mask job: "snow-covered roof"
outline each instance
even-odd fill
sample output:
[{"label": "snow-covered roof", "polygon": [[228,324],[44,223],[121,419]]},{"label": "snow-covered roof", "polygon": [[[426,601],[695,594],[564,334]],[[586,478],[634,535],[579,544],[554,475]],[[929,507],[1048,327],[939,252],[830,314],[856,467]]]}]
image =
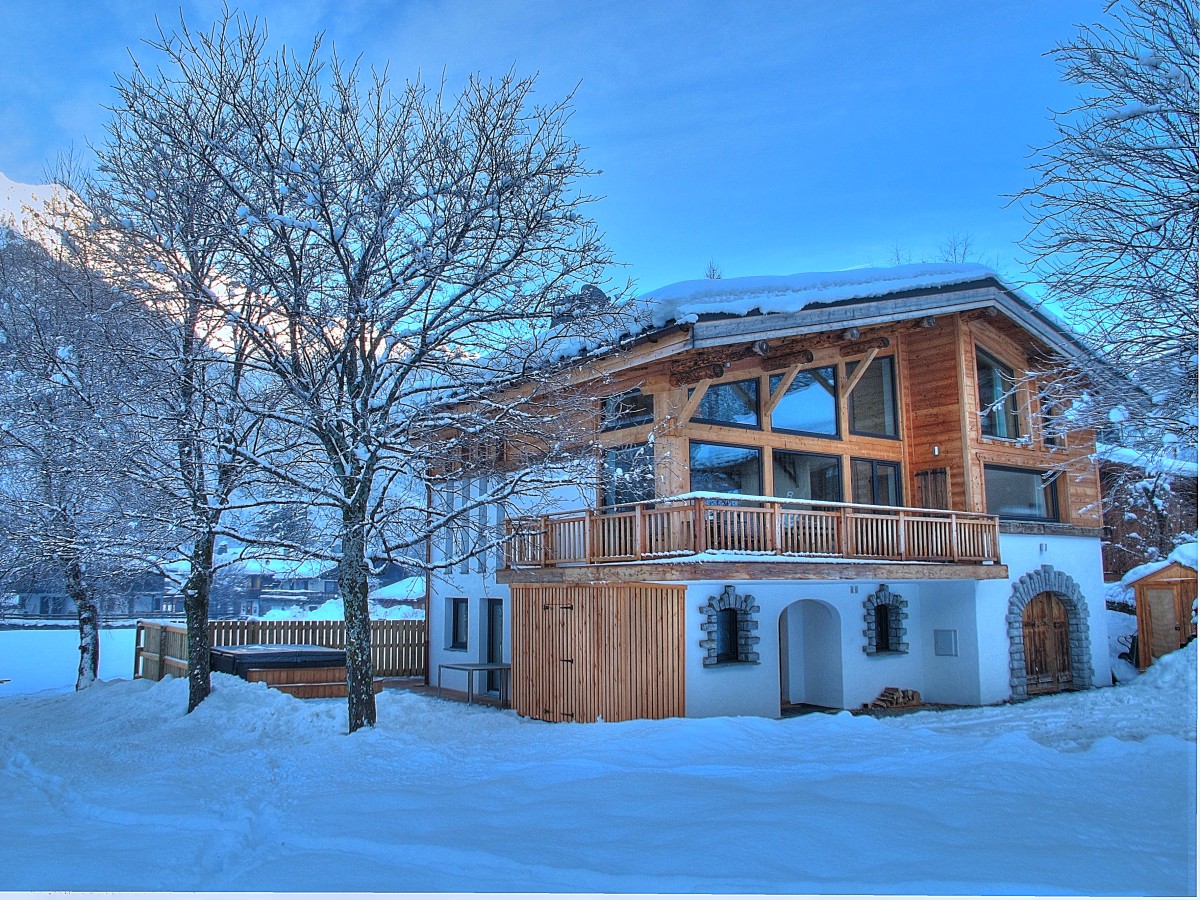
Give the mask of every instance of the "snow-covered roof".
[{"label": "snow-covered roof", "polygon": [[690,280],[667,285],[639,297],[654,328],[673,322],[693,322],[704,316],[743,316],[756,313],[796,313],[813,304],[825,304],[880,297],[903,292],[951,287],[998,277],[994,271],[982,265],[928,263],[882,268],[861,268],[832,272],[800,273],[789,275]]},{"label": "snow-covered roof", "polygon": [[425,590],[425,579],[421,576],[414,576],[407,578],[401,579],[389,585],[385,585],[370,592],[369,599],[375,601],[403,601],[424,600]]},{"label": "snow-covered roof", "polygon": [[1129,448],[1108,444],[1098,443],[1096,454],[1100,459],[1134,467],[1150,474],[1157,474],[1197,479],[1200,475],[1200,467],[1196,462],[1171,458],[1160,455],[1154,456]]},{"label": "snow-covered roof", "polygon": [[1178,563],[1196,571],[1198,560],[1198,546],[1196,542],[1181,544],[1171,552],[1166,559],[1148,563],[1130,570],[1121,580],[1122,586],[1127,586],[1138,580],[1158,572],[1174,563]]}]

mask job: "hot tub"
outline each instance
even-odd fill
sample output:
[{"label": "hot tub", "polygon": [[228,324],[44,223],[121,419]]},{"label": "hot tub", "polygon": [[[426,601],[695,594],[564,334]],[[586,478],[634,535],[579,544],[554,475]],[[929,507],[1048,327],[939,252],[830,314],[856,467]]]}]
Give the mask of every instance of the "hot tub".
[{"label": "hot tub", "polygon": [[213,647],[211,651],[211,667],[214,672],[230,674],[249,680],[247,676],[253,670],[282,670],[337,668],[346,669],[346,650],[299,644],[254,644],[250,645]]}]

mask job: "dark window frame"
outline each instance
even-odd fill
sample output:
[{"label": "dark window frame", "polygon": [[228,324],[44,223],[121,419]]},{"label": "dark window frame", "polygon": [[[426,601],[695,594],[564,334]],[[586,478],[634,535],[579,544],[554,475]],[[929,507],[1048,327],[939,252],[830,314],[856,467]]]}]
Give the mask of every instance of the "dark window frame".
[{"label": "dark window frame", "polygon": [[[975,344],[976,370],[976,389],[981,435],[986,439],[1008,441],[1021,441],[1026,437],[1023,426],[1019,393],[1020,385],[1015,369],[979,346]],[[983,381],[979,374],[984,367],[993,371],[993,382],[997,379],[1010,385],[1001,398],[985,402],[983,395]],[[996,433],[997,425],[1002,422],[1006,431],[1010,421],[1016,433],[1012,435]]]},{"label": "dark window frame", "polygon": [[[885,507],[891,506],[898,507],[904,506],[904,490],[903,467],[901,461],[863,457],[850,457],[851,494],[852,502]],[[895,482],[897,495],[896,502],[892,504],[882,503],[875,499],[877,494],[876,487],[878,476],[878,469],[881,465],[895,468],[896,472]],[[854,463],[869,463],[871,467],[871,493],[873,498],[870,502],[854,500],[856,481],[854,477]]]},{"label": "dark window frame", "polygon": [[[842,440],[841,404],[839,402],[838,386],[840,382],[839,367],[835,364],[820,366],[812,366],[798,371],[796,377],[815,370],[830,370],[833,374],[833,392],[831,396],[834,415],[834,432],[809,431],[776,426],[774,420],[775,415],[784,398],[772,410],[769,417],[770,429],[772,433],[807,436],[831,440]],[[772,394],[771,380],[777,378],[782,378],[784,373],[776,372],[766,375],[767,397]],[[789,394],[795,383],[794,379],[788,390]]]},{"label": "dark window frame", "polygon": [[[601,432],[608,432],[648,424],[654,422],[654,393],[646,394],[639,387],[604,398],[602,405],[602,419]],[[632,397],[636,395],[646,401],[641,412],[630,415],[623,406],[624,401]]]},{"label": "dark window frame", "polygon": [[[694,423],[756,431],[763,431],[763,395],[761,380],[756,376],[751,378],[738,379],[711,384],[707,388],[704,395],[690,419]],[[729,420],[707,418],[700,415],[700,409],[709,395],[715,390],[732,387],[739,384],[753,384],[755,396],[755,423],[751,424],[734,422]]]},{"label": "dark window frame", "polygon": [[[895,434],[854,429],[854,394],[861,385],[861,380],[847,396],[847,430],[850,435],[900,441],[902,432],[898,377],[899,368],[896,363],[896,356],[890,355],[878,356],[871,361],[871,365],[879,364],[883,366],[886,361],[890,375],[889,382],[891,406],[895,429]],[[862,361],[849,361],[846,365],[847,380],[850,376],[850,365],[861,365]]]},{"label": "dark window frame", "polygon": [[688,444],[688,492],[707,489],[694,487],[693,482],[694,469],[692,463],[693,455],[692,451],[695,445],[700,445],[732,448],[742,450],[748,450],[757,454],[759,491],[755,494],[750,494],[746,496],[761,496],[764,484],[764,448],[756,445],[735,444],[717,441],[689,439]]},{"label": "dark window frame", "polygon": [[1061,481],[1060,473],[1054,473],[1049,482],[1045,480],[1046,471],[1039,469],[1002,465],[985,464],[983,468],[984,482],[984,500],[987,505],[987,475],[990,470],[1004,471],[1037,477],[1042,486],[1043,495],[1047,500],[1048,509],[1046,516],[991,513],[989,508],[988,513],[1007,521],[1022,521],[1052,523],[1062,523],[1062,505],[1059,494]]},{"label": "dark window frame", "polygon": [[[636,443],[601,448],[598,498],[601,508],[616,508],[627,507],[637,503],[648,502],[654,499],[656,492],[654,477],[655,468],[654,445],[650,440]],[[642,500],[620,500],[614,488],[611,498],[613,502],[609,502],[611,483],[608,478],[608,454],[643,450],[649,474],[649,497]]]},{"label": "dark window frame", "polygon": [[[777,448],[772,448],[772,453],[773,495],[781,499],[815,503],[844,502],[844,457],[838,454],[803,451],[796,451]],[[776,460],[780,455],[793,456],[814,457],[832,461],[836,463],[837,469],[838,499],[832,501],[823,499],[805,498],[784,498],[779,493],[779,487],[777,483]]]},{"label": "dark window frame", "polygon": [[[469,627],[470,615],[468,598],[453,597],[449,599],[450,605],[450,634],[446,649],[457,650],[469,650]],[[463,609],[460,634],[460,618],[459,609]]]}]

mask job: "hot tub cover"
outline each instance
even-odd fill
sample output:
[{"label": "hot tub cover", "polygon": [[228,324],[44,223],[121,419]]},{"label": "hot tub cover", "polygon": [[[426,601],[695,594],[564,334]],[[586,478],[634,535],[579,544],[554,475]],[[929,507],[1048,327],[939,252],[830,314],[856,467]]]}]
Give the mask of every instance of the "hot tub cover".
[{"label": "hot tub cover", "polygon": [[346,650],[311,645],[291,644],[254,644],[250,645],[213,647],[211,651],[211,666],[213,671],[245,677],[251,669],[333,668],[346,666]]}]

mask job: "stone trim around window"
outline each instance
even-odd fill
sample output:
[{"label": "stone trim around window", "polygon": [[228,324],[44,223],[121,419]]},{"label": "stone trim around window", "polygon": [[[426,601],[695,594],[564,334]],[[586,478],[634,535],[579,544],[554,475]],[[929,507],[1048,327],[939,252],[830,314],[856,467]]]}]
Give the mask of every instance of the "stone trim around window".
[{"label": "stone trim around window", "polygon": [[[760,655],[754,648],[759,643],[757,613],[761,610],[751,595],[739,595],[733,586],[727,586],[718,597],[711,597],[699,610],[705,617],[700,626],[705,636],[698,644],[706,651],[701,664],[705,667],[723,666],[745,664],[760,664]],[[716,633],[719,628],[719,611],[732,608],[737,614],[737,660],[718,660]]]},{"label": "stone trim around window", "polygon": [[1070,575],[1045,564],[1038,569],[1021,576],[1013,585],[1006,619],[1010,644],[1010,684],[1013,699],[1028,699],[1028,691],[1023,629],[1023,612],[1030,601],[1040,593],[1052,593],[1064,604],[1068,619],[1068,635],[1072,673],[1072,688],[1077,691],[1092,688],[1094,672],[1091,657],[1087,602],[1080,587]]},{"label": "stone trim around window", "polygon": [[[863,601],[864,613],[864,627],[863,632],[866,642],[862,648],[864,653],[870,655],[907,654],[910,646],[906,641],[906,626],[908,601],[890,591],[886,584],[881,584],[876,592],[872,593]],[[876,606],[885,605],[889,608],[888,632],[890,646],[884,650],[877,648],[877,619]]]}]

